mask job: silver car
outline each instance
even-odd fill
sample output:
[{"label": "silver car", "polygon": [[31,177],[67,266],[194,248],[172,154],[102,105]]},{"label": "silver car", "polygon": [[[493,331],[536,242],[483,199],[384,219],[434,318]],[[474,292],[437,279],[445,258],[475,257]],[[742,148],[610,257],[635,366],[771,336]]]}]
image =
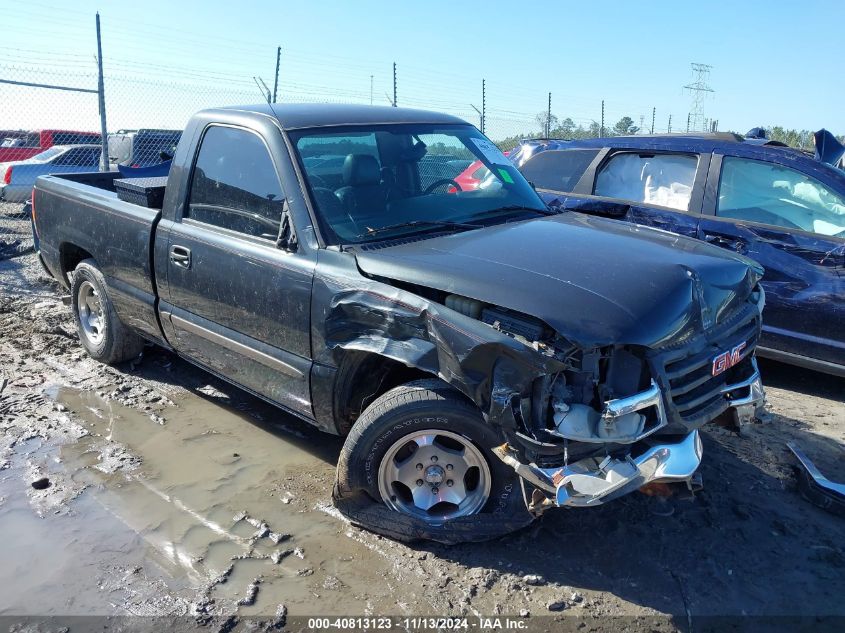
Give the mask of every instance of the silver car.
[{"label": "silver car", "polygon": [[0,163],[0,201],[23,202],[29,198],[37,177],[50,174],[77,173],[97,171],[101,152],[101,145],[55,145],[26,160]]}]

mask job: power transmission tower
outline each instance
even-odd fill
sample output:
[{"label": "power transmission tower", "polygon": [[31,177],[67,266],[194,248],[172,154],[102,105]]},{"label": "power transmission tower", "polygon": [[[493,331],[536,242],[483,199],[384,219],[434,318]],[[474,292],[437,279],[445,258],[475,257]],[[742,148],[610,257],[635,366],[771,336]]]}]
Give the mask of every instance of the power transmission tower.
[{"label": "power transmission tower", "polygon": [[693,81],[689,84],[684,86],[684,89],[690,91],[692,95],[692,103],[689,115],[689,126],[691,130],[700,130],[699,125],[704,122],[703,107],[705,99],[709,93],[714,93],[714,91],[709,85],[709,78],[712,65],[697,63],[691,63],[693,75]]}]

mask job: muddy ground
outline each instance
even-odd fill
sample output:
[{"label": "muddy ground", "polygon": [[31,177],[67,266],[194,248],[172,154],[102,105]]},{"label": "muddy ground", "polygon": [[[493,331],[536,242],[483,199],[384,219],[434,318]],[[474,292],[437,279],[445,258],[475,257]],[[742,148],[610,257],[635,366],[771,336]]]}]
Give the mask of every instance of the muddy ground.
[{"label": "muddy ground", "polygon": [[13,217],[21,205],[0,204],[0,628],[14,630],[60,630],[52,620],[32,621],[22,616],[180,616],[180,622],[212,630],[255,630],[249,616],[266,616],[263,627],[300,622],[295,616],[334,615],[501,615],[554,628],[571,623],[573,629],[688,630],[703,616],[845,616],[845,521],[804,501],[795,489],[794,462],[784,443],[794,439],[833,477],[845,481],[845,380],[769,362],[761,362],[769,400],[767,421],[749,426],[742,437],[715,426],[705,432],[704,489],[693,500],[671,499],[666,503],[638,493],[596,509],[551,512],[526,530],[491,543],[449,547],[431,544],[401,545],[348,525],[330,507],[330,491],[340,443],[160,349],[149,346],[138,361],[111,368],[92,361],[82,351],[59,287],[44,274],[30,250],[29,220]]}]

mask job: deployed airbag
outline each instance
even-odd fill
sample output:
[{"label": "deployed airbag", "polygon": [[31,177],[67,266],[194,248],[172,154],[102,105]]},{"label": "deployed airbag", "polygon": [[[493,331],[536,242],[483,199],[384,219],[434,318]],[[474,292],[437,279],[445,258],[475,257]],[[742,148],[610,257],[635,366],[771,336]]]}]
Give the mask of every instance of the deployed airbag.
[{"label": "deployed airbag", "polygon": [[680,210],[688,210],[698,159],[694,156],[650,154],[624,153],[613,157],[599,173],[596,180],[595,195],[622,199],[663,206]]}]

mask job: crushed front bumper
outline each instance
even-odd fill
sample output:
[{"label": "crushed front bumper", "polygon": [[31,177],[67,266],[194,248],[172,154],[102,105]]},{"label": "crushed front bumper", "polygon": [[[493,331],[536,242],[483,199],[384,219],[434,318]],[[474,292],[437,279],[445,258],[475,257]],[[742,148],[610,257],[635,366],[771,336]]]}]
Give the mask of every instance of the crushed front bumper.
[{"label": "crushed front bumper", "polygon": [[[507,444],[494,448],[494,453],[523,479],[534,486],[545,498],[542,505],[562,507],[593,507],[655,482],[670,483],[691,481],[702,460],[702,445],[698,429],[681,436],[669,436],[664,439],[652,434],[666,425],[662,396],[655,397],[655,384],[648,390],[624,399],[606,403],[605,416],[608,410],[620,413],[628,413],[654,407],[658,416],[657,424],[640,435],[635,442],[626,446],[624,453],[587,458],[562,466],[545,468],[521,461],[515,451]],[[738,417],[751,419],[764,401],[764,392],[757,365],[754,361],[752,374],[738,383],[726,385],[721,391]]]},{"label": "crushed front bumper", "polygon": [[543,492],[552,505],[558,506],[585,507],[596,506],[653,482],[683,482],[691,479],[701,462],[702,450],[699,432],[696,430],[683,437],[680,441],[655,442],[634,458],[629,454],[619,458],[607,456],[602,459],[592,457],[561,468],[542,468],[535,465],[522,463],[504,446],[495,448],[494,452],[521,477]]}]

